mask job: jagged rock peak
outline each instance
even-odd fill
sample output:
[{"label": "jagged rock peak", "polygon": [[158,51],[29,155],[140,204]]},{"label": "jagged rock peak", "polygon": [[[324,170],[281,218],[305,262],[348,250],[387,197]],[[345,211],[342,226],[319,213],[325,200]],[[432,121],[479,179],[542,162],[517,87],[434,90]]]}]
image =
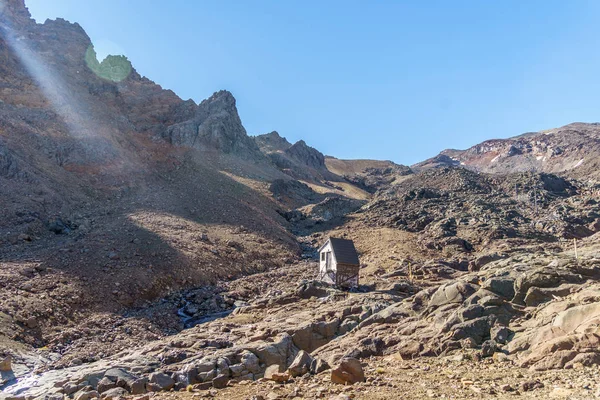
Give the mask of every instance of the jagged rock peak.
[{"label": "jagged rock peak", "polygon": [[304,140],[300,140],[295,143],[289,148],[285,152],[291,157],[292,157],[306,165],[316,168],[321,168],[325,166],[325,158],[323,154],[314,148],[307,145]]},{"label": "jagged rock peak", "polygon": [[260,137],[276,139],[286,139],[280,135],[277,131],[272,131],[272,132],[261,135],[258,136]]},{"label": "jagged rock peak", "polygon": [[216,92],[207,99],[203,100],[200,104],[200,106],[207,109],[212,112],[217,109],[224,109],[229,111],[236,110],[236,101],[232,93],[226,90],[221,90]]},{"label": "jagged rock peak", "polygon": [[199,104],[193,117],[169,126],[159,135],[173,145],[191,147],[203,150],[208,149],[220,150],[226,153],[234,153],[246,158],[260,159],[264,157],[260,152],[254,139],[248,136],[237,111],[235,98],[229,91],[221,90]]},{"label": "jagged rock peak", "polygon": [[290,147],[297,149],[303,149],[310,152],[316,152],[320,154],[323,154],[319,152],[319,151],[312,147],[308,145],[307,144],[304,140],[300,140],[296,142]]},{"label": "jagged rock peak", "polygon": [[[30,13],[23,0],[0,0],[0,23],[4,29],[9,29],[3,35],[23,35],[31,39],[31,34],[35,37],[44,37],[41,46],[56,46],[52,50],[60,54],[64,53],[68,55],[73,54],[75,50],[71,46],[73,42],[83,43],[87,46],[91,45],[91,40],[83,28],[77,23],[73,23],[62,18],[48,19],[43,23],[38,23],[32,18]],[[56,48],[58,42],[65,46],[65,50]]]},{"label": "jagged rock peak", "polygon": [[292,145],[286,138],[281,136],[277,131],[273,131],[266,134],[259,135],[255,137],[255,141],[261,150],[266,152],[279,151],[284,151],[290,148]]},{"label": "jagged rock peak", "polygon": [[24,0],[0,0],[0,21],[6,21],[10,22],[12,26],[17,26],[26,25],[30,24],[34,22],[28,9],[25,5]]}]

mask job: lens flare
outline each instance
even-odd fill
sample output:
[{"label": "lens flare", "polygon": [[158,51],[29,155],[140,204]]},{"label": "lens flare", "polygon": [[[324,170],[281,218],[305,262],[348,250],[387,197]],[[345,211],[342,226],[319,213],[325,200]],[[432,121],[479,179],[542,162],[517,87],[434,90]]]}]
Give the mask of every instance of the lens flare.
[{"label": "lens flare", "polygon": [[78,103],[65,83],[56,72],[33,51],[30,48],[27,43],[27,39],[25,35],[18,35],[18,33],[12,26],[11,22],[6,14],[2,14],[0,20],[0,33],[12,51],[17,57],[26,70],[28,74],[37,84],[46,99],[51,105],[55,112],[62,118],[69,129],[71,135],[75,137],[84,137],[93,134],[93,129],[90,128],[82,116],[81,110],[77,109]]},{"label": "lens flare", "polygon": [[108,55],[102,62],[98,62],[96,53],[93,45],[91,43],[85,52],[85,61],[87,66],[98,76],[104,79],[116,82],[120,82],[128,77],[132,70],[131,62],[124,56]]}]

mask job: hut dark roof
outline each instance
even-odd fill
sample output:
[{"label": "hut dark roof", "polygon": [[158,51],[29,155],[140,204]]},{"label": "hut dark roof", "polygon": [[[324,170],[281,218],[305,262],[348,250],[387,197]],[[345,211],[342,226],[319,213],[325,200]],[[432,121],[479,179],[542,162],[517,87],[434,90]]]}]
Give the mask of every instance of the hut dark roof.
[{"label": "hut dark roof", "polygon": [[[331,245],[336,261],[341,264],[360,265],[358,255],[352,240],[331,237],[328,241]],[[320,251],[327,243],[327,242],[318,250]]]}]

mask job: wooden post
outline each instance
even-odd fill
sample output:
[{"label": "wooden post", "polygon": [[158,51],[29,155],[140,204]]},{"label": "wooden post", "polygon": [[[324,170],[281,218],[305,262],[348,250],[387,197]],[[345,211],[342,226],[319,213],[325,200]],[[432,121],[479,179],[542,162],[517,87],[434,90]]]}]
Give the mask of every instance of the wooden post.
[{"label": "wooden post", "polygon": [[578,259],[577,243],[577,239],[576,238],[572,239],[574,240],[574,246],[575,254],[575,258]]}]

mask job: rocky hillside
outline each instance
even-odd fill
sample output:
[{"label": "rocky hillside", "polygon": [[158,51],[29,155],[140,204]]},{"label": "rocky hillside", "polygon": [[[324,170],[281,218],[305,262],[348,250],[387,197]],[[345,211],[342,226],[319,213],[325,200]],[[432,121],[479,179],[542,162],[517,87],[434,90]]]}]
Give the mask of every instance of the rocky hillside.
[{"label": "rocky hillside", "polygon": [[438,166],[455,166],[460,165],[480,172],[497,173],[524,172],[529,171],[533,172],[564,173],[576,178],[592,179],[597,183],[600,154],[600,124],[573,123],[559,128],[524,134],[513,138],[489,140],[465,150],[444,150],[438,156],[415,165],[414,169],[425,169]]},{"label": "rocky hillside", "polygon": [[419,233],[423,246],[441,249],[451,246],[465,252],[487,248],[496,243],[509,242],[546,243],[575,238],[580,239],[593,235],[600,227],[600,208],[596,198],[596,189],[578,181],[550,174],[541,173],[531,174],[516,173],[501,175],[488,175],[457,167],[444,167],[421,172],[386,190],[378,192],[374,199],[363,210],[361,217],[365,225],[389,227]]},{"label": "rocky hillside", "polygon": [[[59,19],[39,24],[32,20],[22,0],[0,0],[0,245],[0,397],[12,399],[69,399],[164,398],[280,399],[284,398],[387,399],[404,392],[407,398],[544,397],[589,399],[600,395],[597,381],[600,302],[600,184],[598,180],[599,125],[579,123],[504,140],[491,140],[464,151],[450,150],[411,167],[377,160],[342,160],[325,155],[301,140],[293,144],[276,132],[252,137],[246,133],[231,92],[219,91],[200,103],[182,99],[139,74],[124,56],[111,56],[98,61],[90,39],[78,24]],[[315,281],[317,248],[329,236],[353,238],[361,258],[360,287],[349,294]]]},{"label": "rocky hillside", "polygon": [[320,152],[314,148],[309,146],[302,140],[292,144],[288,142],[286,138],[282,137],[276,131],[266,134],[257,136],[254,138],[261,150],[277,167],[291,176],[298,179],[318,182],[329,179],[334,180],[339,180],[339,177],[329,171],[325,164],[325,156]]},{"label": "rocky hillside", "polygon": [[[294,168],[275,162],[246,132],[238,114],[234,97],[228,91],[220,91],[198,104],[184,100],[139,74],[126,58],[112,55],[99,62],[89,37],[78,24],[59,19],[37,24],[31,17],[22,0],[2,0],[0,14],[0,206],[3,212],[0,222],[0,284],[4,289],[0,295],[0,314],[6,322],[0,332],[14,346],[15,341],[40,347],[64,337],[65,327],[91,320],[97,325],[96,313],[119,312],[126,308],[143,306],[174,291],[279,267],[294,260],[303,250],[292,233],[290,213],[298,207],[318,205],[313,216],[312,209],[294,211],[313,225],[325,219],[334,225],[341,222],[345,214],[363,205],[353,198],[364,192],[325,168],[323,155],[303,142],[285,147],[283,156]],[[156,318],[153,323],[158,331],[172,331],[169,319]],[[296,171],[314,171],[308,178],[310,186],[296,181]],[[96,335],[103,336],[110,329],[111,319],[101,322]],[[287,201],[281,190],[290,192],[294,202]],[[327,212],[331,202],[342,211]],[[341,181],[338,187],[324,178]]]}]

